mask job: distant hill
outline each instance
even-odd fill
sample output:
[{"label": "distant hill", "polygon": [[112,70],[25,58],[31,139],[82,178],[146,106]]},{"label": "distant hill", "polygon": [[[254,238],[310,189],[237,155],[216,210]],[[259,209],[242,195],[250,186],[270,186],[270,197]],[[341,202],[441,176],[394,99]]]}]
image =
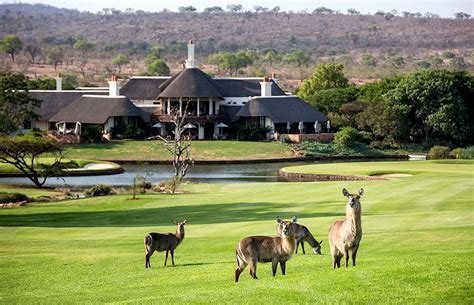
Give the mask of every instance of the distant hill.
[{"label": "distant hill", "polygon": [[272,48],[283,51],[295,49],[315,50],[322,53],[337,54],[356,49],[402,48],[415,49],[419,48],[440,49],[474,48],[474,19],[465,20],[432,18],[403,17],[388,15],[377,16],[332,14],[326,15],[305,13],[269,12],[209,13],[187,12],[183,13],[167,12],[152,13],[137,11],[124,13],[117,10],[106,10],[102,14],[83,12],[44,5],[14,4],[2,4],[0,8],[0,35],[15,34],[25,39],[38,40],[53,36],[63,41],[69,37],[83,37],[96,42],[100,42],[104,47],[118,43],[139,42],[167,45],[174,41],[184,42],[190,39],[197,40],[200,52],[211,53],[217,50],[260,49]]}]

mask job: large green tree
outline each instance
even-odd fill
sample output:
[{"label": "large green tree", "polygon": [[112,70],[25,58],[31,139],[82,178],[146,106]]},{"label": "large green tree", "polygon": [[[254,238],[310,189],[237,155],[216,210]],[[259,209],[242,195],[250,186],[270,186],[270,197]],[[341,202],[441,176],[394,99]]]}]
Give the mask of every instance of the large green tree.
[{"label": "large green tree", "polygon": [[74,45],[75,49],[80,51],[80,55],[81,54],[78,66],[83,77],[84,79],[85,77],[85,71],[89,57],[88,56],[89,52],[90,52],[95,49],[95,44],[89,41],[82,39],[78,39]]},{"label": "large green tree", "polygon": [[343,65],[339,64],[320,64],[315,69],[314,73],[307,79],[303,83],[300,88],[297,89],[296,94],[313,106],[324,113],[333,112],[337,112],[340,107],[344,104],[355,100],[357,89],[355,86],[350,86],[348,79],[343,72]]},{"label": "large green tree", "polygon": [[473,142],[472,136],[474,132],[474,105],[472,101],[474,94],[474,76],[465,72],[459,71],[435,70],[426,70],[404,77],[393,90],[388,91],[384,98],[388,103],[409,109],[408,114],[410,129],[410,136],[414,138],[428,140],[437,138],[463,144]]},{"label": "large green tree", "polygon": [[130,62],[127,56],[123,54],[117,54],[112,60],[112,64],[116,66],[117,66],[117,73],[120,74],[122,66],[126,65]]},{"label": "large green tree", "polygon": [[0,92],[3,92],[0,95],[0,133],[4,133],[18,129],[26,122],[37,117],[33,110],[36,107],[40,105],[40,101],[31,98],[28,92],[27,78],[23,74],[10,72],[0,72]]},{"label": "large green tree", "polygon": [[[0,161],[12,165],[29,178],[34,183],[36,187],[42,187],[48,178],[53,175],[58,174],[65,165],[61,162],[64,154],[61,146],[54,140],[30,134],[12,137],[4,136],[0,136]],[[48,163],[40,163],[41,157],[49,157],[52,162]]]},{"label": "large green tree", "polygon": [[300,71],[300,76],[302,81],[303,77],[303,68],[308,66],[311,62],[311,58],[309,54],[301,50],[296,50],[292,52],[287,54],[283,57],[283,61],[284,61],[290,64],[296,65]]},{"label": "large green tree", "polygon": [[238,52],[222,52],[215,54],[209,55],[209,62],[217,65],[219,71],[221,71],[233,76],[238,75],[239,71],[247,67],[253,63],[254,53],[250,51],[240,51]]},{"label": "large green tree", "polygon": [[23,43],[19,37],[15,35],[6,35],[0,42],[0,49],[11,56],[12,62],[16,61],[15,60],[15,55],[19,53],[22,49],[23,47]]}]

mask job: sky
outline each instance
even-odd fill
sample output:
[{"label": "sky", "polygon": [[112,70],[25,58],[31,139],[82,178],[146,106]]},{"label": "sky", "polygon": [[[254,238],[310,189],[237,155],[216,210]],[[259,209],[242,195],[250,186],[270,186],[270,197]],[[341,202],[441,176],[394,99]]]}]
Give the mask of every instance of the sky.
[{"label": "sky", "polygon": [[454,13],[462,11],[472,15],[474,10],[474,0],[376,0],[326,0],[322,1],[312,0],[282,0],[278,1],[262,0],[257,1],[253,0],[236,0],[232,1],[226,0],[217,1],[213,0],[203,0],[199,1],[187,0],[159,1],[145,0],[97,0],[93,1],[79,0],[17,0],[1,1],[0,3],[40,3],[67,8],[74,8],[83,11],[97,12],[103,8],[115,8],[123,11],[127,8],[132,8],[136,10],[153,11],[159,11],[165,8],[176,11],[178,7],[191,5],[195,7],[200,11],[204,8],[218,5],[224,8],[229,4],[242,4],[245,10],[252,10],[255,5],[272,8],[278,5],[283,10],[287,10],[300,11],[306,9],[310,11],[318,7],[325,7],[345,13],[349,8],[353,8],[364,13],[373,13],[379,10],[388,11],[395,9],[400,12],[404,11],[415,12],[431,12],[439,15],[443,17],[453,17]]}]

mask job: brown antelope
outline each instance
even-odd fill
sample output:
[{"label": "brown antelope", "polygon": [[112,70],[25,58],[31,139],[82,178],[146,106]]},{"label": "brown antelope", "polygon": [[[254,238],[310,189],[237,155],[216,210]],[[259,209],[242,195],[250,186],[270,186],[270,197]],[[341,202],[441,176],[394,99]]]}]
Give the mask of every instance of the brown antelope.
[{"label": "brown antelope", "polygon": [[238,282],[240,274],[244,271],[245,267],[249,264],[250,274],[254,279],[257,279],[256,272],[257,262],[272,262],[272,268],[273,276],[277,275],[276,274],[278,262],[280,265],[282,274],[285,275],[286,269],[286,263],[291,257],[296,247],[296,240],[294,234],[295,223],[278,219],[278,223],[281,223],[281,228],[282,236],[275,237],[263,236],[253,236],[242,239],[237,246],[236,249],[237,269],[235,271],[235,282]]},{"label": "brown antelope", "polygon": [[[292,220],[296,225],[295,224],[296,250],[295,252],[297,255],[298,251],[298,247],[301,243],[301,249],[302,247],[303,254],[305,254],[304,243],[305,241],[310,244],[310,245],[313,249],[313,253],[321,255],[321,245],[323,241],[317,242],[317,241],[308,229],[307,227],[299,224],[296,224],[297,220],[297,216],[293,216]],[[276,227],[277,234],[281,237],[281,226],[279,222]],[[279,219],[279,216],[277,216],[277,219]]]},{"label": "brown antelope", "polygon": [[160,252],[166,251],[164,266],[166,266],[168,257],[168,253],[171,253],[172,265],[175,266],[174,259],[174,251],[180,244],[183,240],[185,236],[185,232],[184,227],[187,221],[187,220],[180,222],[172,222],[177,225],[176,234],[169,233],[165,234],[157,233],[150,233],[146,236],[144,240],[145,248],[145,268],[151,267],[150,258],[156,250]]},{"label": "brown antelope", "polygon": [[345,256],[345,266],[348,267],[349,255],[349,251],[352,250],[352,262],[354,267],[356,264],[356,257],[362,235],[361,216],[361,209],[360,198],[365,191],[361,188],[357,194],[351,194],[344,188],[342,191],[344,196],[348,197],[348,202],[346,208],[346,219],[337,221],[332,224],[329,230],[329,236],[330,248],[332,256],[333,268],[339,268],[342,257]]}]

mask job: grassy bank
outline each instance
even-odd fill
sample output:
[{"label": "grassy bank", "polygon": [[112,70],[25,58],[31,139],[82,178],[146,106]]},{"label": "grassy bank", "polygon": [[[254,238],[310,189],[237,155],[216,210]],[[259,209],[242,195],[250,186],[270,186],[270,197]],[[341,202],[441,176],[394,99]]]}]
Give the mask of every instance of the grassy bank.
[{"label": "grassy bank", "polygon": [[[294,155],[290,148],[283,144],[275,142],[252,142],[230,141],[193,141],[191,148],[192,158],[196,160],[238,160],[261,159],[284,158],[293,157]],[[73,158],[80,158],[110,160],[171,160],[171,156],[162,146],[160,141],[115,141],[107,143],[71,145],[67,148],[68,157]]]},{"label": "grassy bank", "polygon": [[[102,164],[107,164],[109,169],[119,169],[120,165],[116,164],[116,163],[104,161],[98,162],[94,160],[74,159],[66,159],[62,161],[65,162],[74,161],[78,166],[72,170],[75,172],[80,172],[86,169],[81,169],[87,165]],[[21,173],[16,167],[10,164],[0,162],[0,173]],[[38,164],[50,164],[54,162],[54,159],[50,158],[42,158],[38,160]],[[87,171],[92,171],[99,170],[101,169],[97,169],[91,168],[93,169],[87,169]]]},{"label": "grassy bank", "polygon": [[[472,304],[474,300],[474,264],[470,258],[474,255],[473,163],[399,162],[385,165],[378,163],[384,171],[406,171],[413,165],[413,176],[382,181],[306,183],[271,183],[218,185],[200,184],[186,186],[184,195],[141,195],[135,202],[125,195],[50,203],[37,203],[25,208],[0,210],[0,303],[180,303],[283,303],[451,303]],[[258,264],[258,280],[251,279],[247,269],[237,284],[233,283],[235,264],[234,247],[241,238],[250,235],[275,235],[276,215],[287,218],[298,214],[301,223],[307,225],[318,240],[323,239],[323,256],[296,254],[287,264],[287,276],[271,277],[271,264]],[[353,192],[362,186],[365,190],[362,205],[364,234],[358,256],[358,266],[332,270],[326,232],[334,220],[343,218],[346,199],[340,192],[344,186]],[[152,256],[152,269],[144,269],[143,237],[150,231],[166,232],[174,230],[171,220],[189,218],[185,240],[175,253],[176,267],[163,267],[164,256],[161,252]],[[376,163],[336,163],[327,165],[327,170],[355,174]]]}]

